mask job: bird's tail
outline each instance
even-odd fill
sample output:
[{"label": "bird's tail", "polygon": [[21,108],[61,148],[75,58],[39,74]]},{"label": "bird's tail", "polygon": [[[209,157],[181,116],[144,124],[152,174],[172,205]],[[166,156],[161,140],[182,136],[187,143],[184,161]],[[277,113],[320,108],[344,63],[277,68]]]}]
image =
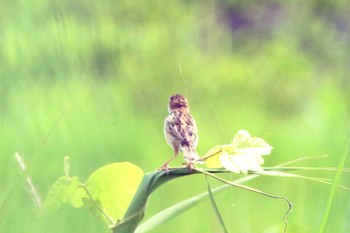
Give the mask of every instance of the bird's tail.
[{"label": "bird's tail", "polygon": [[185,160],[189,163],[191,163],[195,164],[199,163],[203,164],[204,162],[204,161],[197,153],[194,149],[188,146],[182,146],[183,155]]}]

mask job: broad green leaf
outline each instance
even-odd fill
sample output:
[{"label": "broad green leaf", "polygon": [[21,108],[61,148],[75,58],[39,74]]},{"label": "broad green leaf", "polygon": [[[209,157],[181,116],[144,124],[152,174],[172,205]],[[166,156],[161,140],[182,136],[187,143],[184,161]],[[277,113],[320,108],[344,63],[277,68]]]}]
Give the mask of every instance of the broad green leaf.
[{"label": "broad green leaf", "polygon": [[259,157],[257,160],[256,156],[238,155],[231,155],[225,154],[220,157],[220,160],[223,166],[228,170],[234,173],[238,173],[247,174],[249,170],[250,171],[259,171],[263,170],[259,162]]},{"label": "broad green leaf", "polygon": [[238,154],[257,155],[267,155],[271,153],[272,147],[261,138],[255,137],[251,137],[249,133],[250,132],[248,132],[244,130],[239,130],[237,134],[235,136],[232,141],[232,145],[234,149],[234,154]]},{"label": "broad green leaf", "polygon": [[262,139],[257,137],[251,137],[249,133],[245,130],[241,130],[233,137],[232,144],[226,145],[216,146],[210,150],[205,157],[207,167],[212,168],[219,168],[223,167],[230,171],[236,173],[240,173],[247,174],[248,171],[258,171],[262,170],[261,164],[265,163],[261,155],[267,155],[271,153],[272,147]]},{"label": "broad green leaf", "polygon": [[47,195],[43,204],[43,208],[42,210],[43,212],[56,210],[57,209],[63,204],[70,201],[80,186],[80,183],[78,177],[69,177],[63,176],[58,179],[51,187]]},{"label": "broad green leaf", "polygon": [[206,162],[206,166],[209,168],[218,168],[223,167],[221,162],[220,159],[220,158],[223,154],[223,149],[222,151],[221,146],[215,146],[215,147],[209,150],[205,157],[207,157]]},{"label": "broad green leaf", "polygon": [[137,226],[144,216],[147,201],[151,193],[163,184],[175,178],[189,175],[194,174],[190,169],[186,168],[181,168],[177,169],[172,169],[168,171],[159,171],[147,173],[145,174],[139,187],[123,219],[115,225],[113,233],[127,233],[134,232]]},{"label": "broad green leaf", "polygon": [[224,145],[216,146],[209,150],[205,156],[204,157],[204,158],[206,162],[206,166],[209,168],[219,168],[223,167],[223,166],[220,160],[220,157],[225,154],[233,154],[234,152],[234,148],[231,143],[227,145]]},{"label": "broad green leaf", "polygon": [[80,208],[84,203],[83,204],[83,199],[86,199],[87,197],[87,195],[85,191],[82,187],[79,187],[73,195],[69,201],[72,206],[76,208]]},{"label": "broad green leaf", "polygon": [[[139,167],[128,162],[123,162],[119,163],[113,163],[100,168],[90,175],[86,183],[86,187],[93,200],[96,203],[84,202],[93,208],[93,204],[97,204],[101,210],[115,221],[119,219],[122,219],[131,202],[132,199],[135,194],[138,187],[143,176],[143,171]],[[99,211],[92,211],[95,213],[99,213],[100,217],[106,217]]]}]

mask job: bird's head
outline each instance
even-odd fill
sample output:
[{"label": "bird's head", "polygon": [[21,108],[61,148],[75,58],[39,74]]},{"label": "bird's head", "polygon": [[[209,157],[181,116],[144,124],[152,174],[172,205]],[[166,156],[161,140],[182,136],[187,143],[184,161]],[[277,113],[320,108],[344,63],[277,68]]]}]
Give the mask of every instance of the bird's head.
[{"label": "bird's head", "polygon": [[173,111],[179,109],[189,109],[189,104],[186,98],[183,96],[179,94],[175,94],[171,96],[169,102],[169,111]]}]

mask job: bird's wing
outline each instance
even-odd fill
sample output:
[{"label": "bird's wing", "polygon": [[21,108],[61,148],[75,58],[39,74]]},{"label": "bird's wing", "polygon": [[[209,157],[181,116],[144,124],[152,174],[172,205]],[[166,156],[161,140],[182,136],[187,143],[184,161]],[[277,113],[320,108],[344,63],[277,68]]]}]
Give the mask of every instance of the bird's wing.
[{"label": "bird's wing", "polygon": [[166,119],[165,124],[165,128],[166,132],[176,139],[179,140],[180,144],[188,144],[192,146],[193,147],[195,147],[194,143],[196,143],[197,139],[197,129],[196,124],[194,120],[189,113],[179,113],[175,112],[175,113],[169,115]]}]

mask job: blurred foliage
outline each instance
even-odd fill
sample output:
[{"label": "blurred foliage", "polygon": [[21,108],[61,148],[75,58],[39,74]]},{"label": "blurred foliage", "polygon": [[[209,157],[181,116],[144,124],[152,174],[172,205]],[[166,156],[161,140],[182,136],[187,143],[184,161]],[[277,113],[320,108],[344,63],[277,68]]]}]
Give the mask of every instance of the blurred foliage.
[{"label": "blurred foliage", "polygon": [[[345,148],[349,130],[348,112],[349,107],[350,71],[348,56],[350,48],[349,2],[343,0],[329,1],[295,1],[284,3],[277,1],[244,1],[228,0],[194,1],[177,0],[165,2],[160,0],[144,1],[73,1],[16,0],[0,2],[0,177],[0,227],[1,232],[109,232],[86,211],[65,207],[52,215],[39,218],[28,193],[23,188],[24,182],[14,158],[16,150],[24,155],[32,179],[43,196],[55,180],[63,174],[63,157],[69,155],[71,159],[72,175],[77,175],[83,179],[99,167],[114,162],[129,161],[149,171],[154,170],[171,156],[171,150],[165,143],[162,130],[169,95],[177,92],[185,94],[190,101],[192,113],[198,122],[200,140],[198,152],[204,154],[214,145],[228,143],[237,130],[244,129],[263,138],[276,149],[264,160],[267,167],[305,155],[330,154],[328,159],[309,162],[313,166],[336,166]],[[263,190],[286,196],[294,203],[295,210],[289,217],[289,232],[317,232],[326,203],[330,187],[303,181],[266,177],[262,177],[248,184]],[[284,209],[280,203],[238,190],[233,190],[218,197],[218,205],[230,230],[236,232],[279,232],[282,226],[281,219]],[[146,217],[178,201],[206,190],[205,181],[200,176],[171,182],[155,192],[148,205]],[[220,227],[207,203],[159,227],[158,232],[219,232]],[[348,221],[350,213],[349,192],[338,191],[331,215],[328,232],[348,232],[350,228]],[[173,165],[181,164],[181,157]],[[345,176],[343,185],[349,184]]]}]

